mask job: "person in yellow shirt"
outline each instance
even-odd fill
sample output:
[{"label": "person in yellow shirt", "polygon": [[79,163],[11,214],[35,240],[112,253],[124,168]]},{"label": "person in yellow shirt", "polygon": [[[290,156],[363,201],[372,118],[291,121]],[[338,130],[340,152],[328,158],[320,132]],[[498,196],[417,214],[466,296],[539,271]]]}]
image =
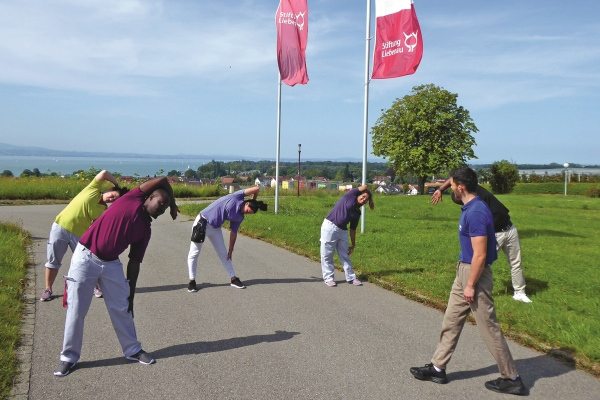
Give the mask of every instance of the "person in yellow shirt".
[{"label": "person in yellow shirt", "polygon": [[[56,217],[51,229],[47,245],[47,261],[45,265],[45,280],[46,286],[40,298],[41,301],[48,301],[52,299],[52,287],[56,278],[64,256],[69,247],[73,252],[80,238],[95,220],[107,209],[107,205],[115,201],[121,196],[127,193],[128,189],[119,187],[116,178],[106,170],[102,170],[92,180],[89,185],[80,192]],[[104,181],[110,182],[115,186],[104,192],[100,192]],[[102,297],[99,288],[94,288],[96,297]]]}]

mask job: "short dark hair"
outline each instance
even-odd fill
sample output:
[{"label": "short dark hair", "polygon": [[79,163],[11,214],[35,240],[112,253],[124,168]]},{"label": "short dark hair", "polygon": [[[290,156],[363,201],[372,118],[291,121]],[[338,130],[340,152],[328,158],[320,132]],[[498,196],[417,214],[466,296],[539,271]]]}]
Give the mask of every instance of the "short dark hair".
[{"label": "short dark hair", "polygon": [[465,166],[454,169],[450,172],[450,176],[453,180],[455,184],[463,184],[469,193],[475,193],[478,183],[477,177],[477,173],[472,169],[466,166]]},{"label": "short dark hair", "polygon": [[259,209],[263,211],[266,211],[267,209],[267,204],[262,201],[259,201],[252,199],[248,200],[247,199],[248,206],[249,204],[250,209],[252,209],[253,213],[256,213]]}]

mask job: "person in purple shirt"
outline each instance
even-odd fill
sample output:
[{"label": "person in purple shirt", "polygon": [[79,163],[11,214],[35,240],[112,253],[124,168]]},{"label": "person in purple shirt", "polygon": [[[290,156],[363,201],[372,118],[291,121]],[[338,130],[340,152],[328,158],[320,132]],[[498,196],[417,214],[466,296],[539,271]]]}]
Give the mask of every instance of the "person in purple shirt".
[{"label": "person in purple shirt", "polygon": [[[356,230],[361,214],[360,208],[368,202],[371,210],[375,209],[371,193],[366,184],[357,188],[352,189],[342,196],[336,203],[324,220],[321,227],[320,249],[322,272],[324,281],[327,286],[332,287],[337,285],[334,279],[334,254],[336,250],[344,270],[346,281],[351,284],[358,286],[362,285],[361,281],[357,279],[352,267],[350,256],[355,248]],[[350,224],[350,230],[349,234],[352,246],[348,247],[348,224]]]},{"label": "person in purple shirt", "polygon": [[[54,376],[63,377],[69,374],[79,359],[82,346],[85,317],[89,309],[93,295],[93,288],[97,283],[102,291],[110,318],[124,355],[129,360],[136,361],[146,365],[152,364],[156,361],[143,349],[137,338],[133,317],[133,304],[139,269],[151,236],[151,221],[164,213],[169,206],[171,218],[175,219],[178,211],[172,189],[165,177],[150,180],[140,185],[123,196],[103,213],[90,227],[80,239],[73,254],[69,271],[66,277],[63,303],[67,310],[62,351],[60,357],[60,363],[54,371]],[[129,247],[129,260],[125,278],[119,256]]]},{"label": "person in purple shirt", "polygon": [[[258,210],[267,211],[267,204],[256,200],[260,187],[257,186],[238,191],[220,198],[212,203],[198,214],[194,222],[192,229],[201,222],[206,228],[205,235],[211,242],[224,268],[230,276],[231,286],[235,288],[244,289],[244,285],[235,273],[232,262],[232,256],[239,228],[246,214],[255,214]],[[188,271],[189,275],[188,292],[197,292],[196,275],[198,259],[202,248],[202,243],[191,241],[188,256]],[[225,221],[230,221],[229,249],[226,250],[221,227]],[[246,200],[245,196],[253,196]]]},{"label": "person in purple shirt", "polygon": [[422,367],[411,367],[410,372],[417,379],[442,384],[447,383],[446,367],[453,355],[468,315],[472,313],[481,334],[488,349],[495,359],[501,376],[495,380],[485,382],[485,388],[500,393],[521,395],[526,394],[527,390],[517,372],[514,360],[497,320],[493,296],[493,279],[491,265],[497,258],[496,240],[493,216],[487,204],[476,195],[477,184],[477,173],[469,167],[461,167],[450,172],[452,191],[463,204],[458,229],[461,251],[456,269],[456,276],[450,294],[443,321],[439,342],[430,363]]}]

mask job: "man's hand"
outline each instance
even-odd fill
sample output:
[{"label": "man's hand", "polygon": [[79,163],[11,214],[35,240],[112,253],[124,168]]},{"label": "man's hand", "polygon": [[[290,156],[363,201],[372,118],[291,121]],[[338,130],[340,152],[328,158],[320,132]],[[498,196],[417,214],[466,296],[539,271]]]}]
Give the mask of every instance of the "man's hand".
[{"label": "man's hand", "polygon": [[442,191],[440,190],[435,190],[431,198],[431,204],[433,205],[437,205],[439,201],[442,201]]},{"label": "man's hand", "polygon": [[349,245],[348,254],[350,255],[352,254],[355,247],[354,245],[350,246]]},{"label": "man's hand", "polygon": [[131,294],[128,298],[128,302],[129,302],[127,311],[128,313],[131,312],[132,316],[133,319],[134,315],[134,311],[133,313],[134,303],[134,296],[132,295]]},{"label": "man's hand", "polygon": [[181,212],[180,211],[179,209],[176,205],[170,208],[170,214],[173,220],[175,220],[177,218],[177,214]]},{"label": "man's hand", "polygon": [[464,299],[469,303],[473,303],[474,301],[475,292],[475,288],[472,286],[467,285],[464,290]]}]

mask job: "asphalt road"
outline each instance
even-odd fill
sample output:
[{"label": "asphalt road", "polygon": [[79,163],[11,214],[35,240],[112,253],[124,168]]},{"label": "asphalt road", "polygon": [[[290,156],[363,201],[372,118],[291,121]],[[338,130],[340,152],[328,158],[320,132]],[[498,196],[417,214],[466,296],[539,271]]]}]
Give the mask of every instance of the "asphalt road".
[{"label": "asphalt road", "polygon": [[[342,272],[336,271],[337,288],[329,288],[323,284],[318,263],[260,241],[238,236],[234,257],[236,273],[248,287],[243,290],[232,288],[210,244],[203,248],[197,281],[201,284],[198,293],[188,293],[186,261],[192,218],[181,216],[174,222],[166,214],[153,223],[153,236],[138,279],[135,315],[136,328],[143,347],[157,359],[157,364],[146,366],[126,360],[122,354],[102,299],[94,299],[86,321],[82,358],[70,375],[61,379],[53,376],[61,350],[65,312],[62,306],[62,281],[56,280],[53,301],[41,303],[38,299],[43,289],[46,240],[53,220],[65,205],[0,207],[0,220],[18,222],[33,235],[32,257],[35,262],[29,292],[29,313],[25,319],[25,343],[20,352],[23,373],[15,385],[16,398],[47,399],[419,399],[498,399],[508,397],[485,389],[484,382],[498,377],[496,364],[484,344],[475,326],[467,325],[448,369],[449,384],[443,385],[418,381],[409,372],[410,367],[428,363],[437,343],[443,315],[439,312],[368,283],[361,287],[345,284]],[[596,378],[528,348],[509,342],[518,369],[533,399],[600,399],[600,383]],[[59,275],[67,275],[70,259],[69,251]]]}]

